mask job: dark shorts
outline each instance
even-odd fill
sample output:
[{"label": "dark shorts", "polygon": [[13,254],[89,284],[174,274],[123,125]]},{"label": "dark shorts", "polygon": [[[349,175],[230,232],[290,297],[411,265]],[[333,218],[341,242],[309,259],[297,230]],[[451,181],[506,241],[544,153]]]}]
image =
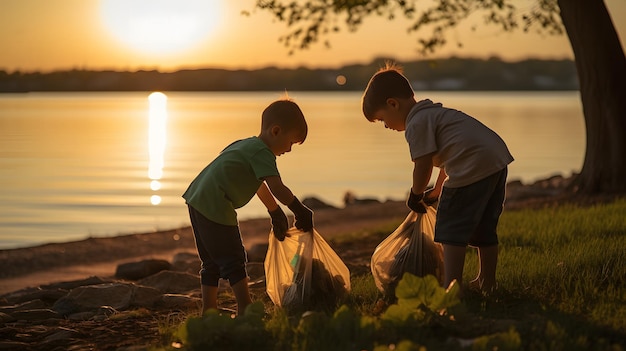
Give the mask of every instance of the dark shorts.
[{"label": "dark shorts", "polygon": [[247,257],[238,226],[231,226],[219,224],[208,219],[197,211],[192,207],[188,205],[190,218],[194,235],[196,245],[202,264],[200,272],[201,284],[209,286],[218,286],[220,278],[227,279],[231,286],[243,279],[247,277],[246,266]]},{"label": "dark shorts", "polygon": [[504,169],[477,182],[464,187],[456,188],[443,188],[437,211],[437,217],[434,240],[443,244],[462,246],[488,247],[498,244],[497,227],[498,221],[503,209],[504,204],[507,173],[507,168]]}]

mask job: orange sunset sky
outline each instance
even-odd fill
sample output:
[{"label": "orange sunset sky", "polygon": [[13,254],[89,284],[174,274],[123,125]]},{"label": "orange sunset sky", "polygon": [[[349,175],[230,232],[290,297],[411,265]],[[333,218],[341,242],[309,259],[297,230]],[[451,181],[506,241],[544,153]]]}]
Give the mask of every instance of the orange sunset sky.
[{"label": "orange sunset sky", "polygon": [[[387,21],[378,17],[370,17],[356,33],[350,33],[344,27],[341,33],[329,36],[332,46],[329,50],[321,44],[289,56],[288,51],[277,39],[286,32],[285,25],[274,21],[268,12],[254,11],[254,0],[62,0],[0,0],[0,48],[0,70],[29,72],[74,69],[110,69],[121,70],[158,69],[162,71],[196,68],[257,68],[269,66],[292,67],[303,65],[310,67],[333,67],[353,63],[366,63],[377,57],[391,57],[401,60],[412,60],[425,58],[416,52],[415,35],[407,35],[406,30],[410,22],[406,20]],[[448,34],[449,44],[432,57],[446,57],[452,55],[483,58],[495,56],[508,60],[516,60],[528,57],[545,58],[573,58],[572,52],[566,36],[544,37],[519,31],[515,34],[501,33],[494,27],[479,26],[477,31],[470,31],[471,23],[466,23]],[[626,0],[607,0],[606,2],[623,44],[626,33]],[[518,7],[532,6],[533,0],[519,0]],[[242,16],[244,10],[252,12],[250,16]],[[456,41],[464,43],[462,48],[457,48]]]}]

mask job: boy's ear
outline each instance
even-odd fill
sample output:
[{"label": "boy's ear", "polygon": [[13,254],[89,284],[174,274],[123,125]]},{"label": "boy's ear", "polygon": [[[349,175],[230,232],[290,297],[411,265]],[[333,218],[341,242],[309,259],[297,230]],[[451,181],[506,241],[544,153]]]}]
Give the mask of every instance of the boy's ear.
[{"label": "boy's ear", "polygon": [[389,97],[391,98],[387,98],[386,102],[387,106],[392,108],[394,109],[398,108],[400,104],[398,100],[395,98]]},{"label": "boy's ear", "polygon": [[272,136],[277,136],[280,132],[281,131],[281,127],[278,125],[273,125],[270,130]]}]

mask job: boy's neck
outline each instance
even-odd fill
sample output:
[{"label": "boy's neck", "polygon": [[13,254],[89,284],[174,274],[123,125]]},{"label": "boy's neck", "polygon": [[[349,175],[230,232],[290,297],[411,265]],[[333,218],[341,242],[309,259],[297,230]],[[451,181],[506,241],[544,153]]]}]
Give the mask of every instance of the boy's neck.
[{"label": "boy's neck", "polygon": [[262,132],[256,137],[258,138],[269,147],[270,147],[269,137]]},{"label": "boy's neck", "polygon": [[414,97],[412,97],[405,100],[405,101],[407,101],[402,103],[402,108],[404,113],[408,118],[408,115],[412,109],[417,103],[417,102]]},{"label": "boy's neck", "polygon": [[417,102],[415,98],[416,97],[412,97],[408,99],[409,101],[409,109],[413,108],[417,103]]}]

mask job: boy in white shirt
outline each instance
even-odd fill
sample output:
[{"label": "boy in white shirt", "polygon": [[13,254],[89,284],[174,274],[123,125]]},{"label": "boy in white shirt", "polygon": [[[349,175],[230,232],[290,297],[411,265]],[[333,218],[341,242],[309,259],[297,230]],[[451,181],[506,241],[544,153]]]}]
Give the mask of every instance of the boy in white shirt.
[{"label": "boy in white shirt", "polygon": [[[489,294],[496,286],[496,271],[498,252],[497,224],[503,208],[508,164],[514,161],[504,141],[493,131],[474,118],[462,112],[442,106],[427,99],[416,102],[412,87],[398,66],[391,64],[376,73],[370,80],[362,99],[362,107],[365,117],[371,122],[382,121],[386,128],[404,132],[414,164],[413,180],[406,206],[416,212],[426,212],[426,206],[439,200],[434,240],[442,244],[444,252],[444,286],[448,287],[451,282],[462,283],[465,254],[468,245],[478,248],[480,269],[476,278],[470,282],[470,287],[476,287]],[[440,172],[434,188],[426,191],[434,167],[440,167]]]}]

